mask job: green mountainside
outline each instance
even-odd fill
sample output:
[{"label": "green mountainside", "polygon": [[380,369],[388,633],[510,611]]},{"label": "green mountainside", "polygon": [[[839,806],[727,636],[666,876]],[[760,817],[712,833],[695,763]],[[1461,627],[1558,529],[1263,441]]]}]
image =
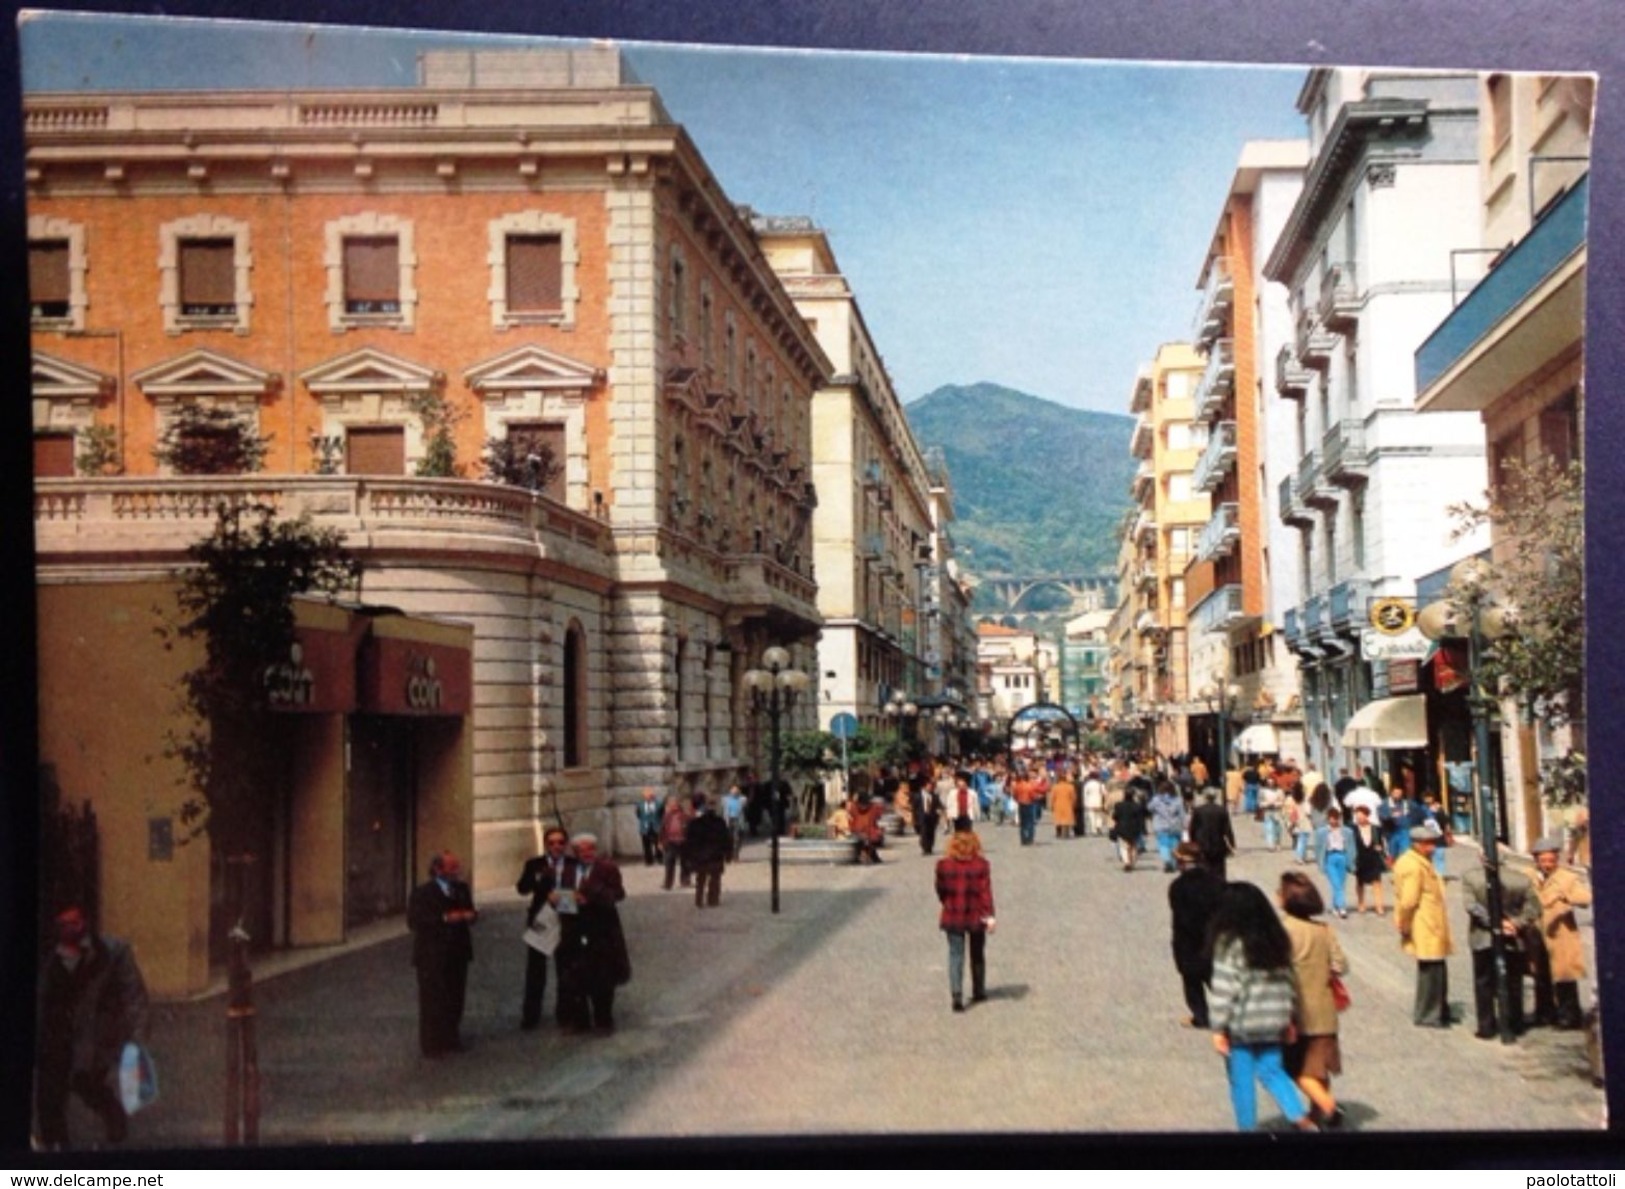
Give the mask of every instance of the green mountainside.
[{"label": "green mountainside", "polygon": [[1131,416],[1075,409],[988,382],[971,386],[944,386],[904,407],[921,448],[940,447],[945,455],[953,489],[956,522],[952,530],[963,566],[977,575],[1106,574],[1116,571],[1116,528],[1131,501],[1130,486],[1137,463],[1129,449],[1134,420]]}]

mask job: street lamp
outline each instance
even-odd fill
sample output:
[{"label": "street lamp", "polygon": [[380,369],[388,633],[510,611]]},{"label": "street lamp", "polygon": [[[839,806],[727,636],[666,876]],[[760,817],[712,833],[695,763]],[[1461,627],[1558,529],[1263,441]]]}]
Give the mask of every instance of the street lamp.
[{"label": "street lamp", "polygon": [[903,721],[914,719],[919,713],[919,707],[901,690],[895,690],[883,708],[883,715],[895,725],[897,741],[901,742],[903,735]]},{"label": "street lamp", "polygon": [[812,680],[807,673],[789,668],[790,654],[785,648],[774,646],[765,650],[761,659],[766,668],[746,670],[741,681],[750,693],[754,711],[767,713],[770,721],[771,755],[770,783],[773,824],[770,853],[771,885],[771,913],[778,914],[780,906],[780,837],[784,828],[784,800],[781,789],[781,720],[790,709],[797,695],[807,689]]},{"label": "street lamp", "polygon": [[1493,795],[1489,748],[1489,721],[1496,712],[1495,696],[1480,687],[1479,678],[1484,646],[1508,634],[1517,625],[1517,609],[1498,602],[1492,588],[1490,566],[1478,558],[1469,558],[1454,566],[1443,598],[1420,610],[1416,625],[1429,640],[1466,639],[1468,646],[1468,698],[1474,729],[1475,773],[1478,797],[1478,832],[1482,847],[1491,945],[1495,975],[1500,1039],[1504,1045],[1515,1042],[1511,1019],[1511,999],[1504,939],[1500,929],[1503,913],[1499,869],[1497,812]]},{"label": "street lamp", "polygon": [[1215,671],[1209,684],[1197,691],[1198,695],[1209,707],[1214,709],[1217,719],[1217,742],[1218,748],[1217,775],[1221,790],[1226,787],[1228,767],[1227,736],[1228,720],[1234,706],[1243,693],[1239,685],[1233,684],[1225,685],[1221,672]]}]

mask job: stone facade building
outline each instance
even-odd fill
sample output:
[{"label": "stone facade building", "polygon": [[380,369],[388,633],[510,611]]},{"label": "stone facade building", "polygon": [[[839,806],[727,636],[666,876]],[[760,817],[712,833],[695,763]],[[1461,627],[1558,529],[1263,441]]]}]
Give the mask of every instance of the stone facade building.
[{"label": "stone facade building", "polygon": [[[162,580],[209,529],[217,501],[250,499],[339,528],[364,567],[360,600],[472,629],[466,822],[411,836],[392,879],[405,887],[443,844],[467,848],[477,887],[505,886],[554,817],[628,847],[640,789],[717,789],[752,765],[760,734],[739,680],[769,644],[790,646],[795,666],[812,671],[820,619],[814,578],[812,404],[835,369],[763,254],[757,236],[653,90],[630,79],[613,49],[426,54],[419,88],[357,92],[32,94],[25,101],[43,674],[59,663],[84,584]],[[263,469],[249,476],[168,474],[153,454],[186,405],[226,409],[270,441]],[[144,819],[164,816],[171,781],[156,753],[151,767],[64,787],[68,797],[141,801]],[[482,457],[503,444],[518,460],[552,458],[542,491],[483,479]],[[74,711],[46,685],[40,708],[47,763],[65,760],[55,732]],[[162,926],[134,902],[111,903],[106,928],[136,938]],[[107,647],[138,648],[146,623],[103,624]],[[196,989],[202,943],[194,940],[173,986]],[[401,775],[395,803],[433,795]],[[130,850],[131,878],[144,885],[146,851]]]}]

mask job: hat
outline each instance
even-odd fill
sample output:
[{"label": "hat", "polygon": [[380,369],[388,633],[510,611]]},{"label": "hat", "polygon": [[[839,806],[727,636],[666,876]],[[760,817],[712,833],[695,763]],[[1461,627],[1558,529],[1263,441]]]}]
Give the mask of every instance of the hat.
[{"label": "hat", "polygon": [[1530,854],[1535,855],[1546,852],[1561,853],[1562,847],[1561,839],[1554,835],[1548,835],[1537,840],[1531,847]]},{"label": "hat", "polygon": [[1444,835],[1437,823],[1430,820],[1422,823],[1411,830],[1411,841],[1440,841]]}]

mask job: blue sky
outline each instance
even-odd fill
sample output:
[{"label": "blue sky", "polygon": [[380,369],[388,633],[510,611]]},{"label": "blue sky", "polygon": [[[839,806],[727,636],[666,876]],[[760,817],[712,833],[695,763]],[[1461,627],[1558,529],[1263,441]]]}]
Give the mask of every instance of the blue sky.
[{"label": "blue sky", "polygon": [[[1161,343],[1187,337],[1196,302],[1195,280],[1244,141],[1303,135],[1293,100],[1304,78],[1301,69],[1125,64],[1045,60],[723,49],[625,44],[636,75],[658,89],[673,117],[684,124],[732,199],[767,213],[812,215],[826,230],[904,401],[911,401],[944,384],[992,381],[1072,406],[1123,413],[1135,373]],[[21,31],[24,90],[237,89],[414,85],[417,52],[434,44],[467,44],[469,37],[346,28],[55,14],[28,19]],[[536,38],[480,38],[512,45]]]}]

